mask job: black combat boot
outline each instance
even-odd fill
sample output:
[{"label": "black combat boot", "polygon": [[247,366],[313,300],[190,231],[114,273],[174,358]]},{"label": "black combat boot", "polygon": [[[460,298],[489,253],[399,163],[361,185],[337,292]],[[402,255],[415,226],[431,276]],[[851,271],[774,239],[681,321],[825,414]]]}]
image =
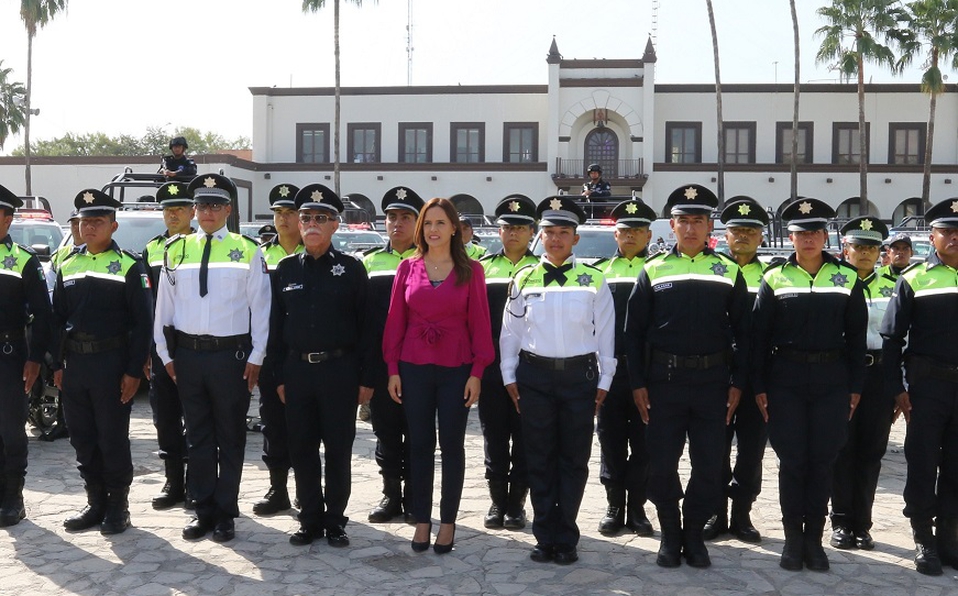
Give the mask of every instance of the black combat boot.
[{"label": "black combat boot", "polygon": [[527,520],[526,513],[524,508],[528,491],[528,487],[522,482],[514,481],[510,483],[506,513],[504,517],[503,528],[511,530],[520,530],[525,528]]},{"label": "black combat boot", "polygon": [[368,521],[376,523],[383,523],[388,522],[403,512],[402,486],[400,479],[384,478],[383,481],[384,486],[383,491],[384,496],[380,502],[368,515]]},{"label": "black combat boot", "polygon": [[178,503],[183,502],[185,498],[184,465],[182,458],[173,457],[164,460],[166,481],[160,493],[156,495],[152,498],[152,507],[156,510],[164,510],[172,507]]},{"label": "black combat boot", "polygon": [[2,501],[0,501],[0,527],[5,527],[15,525],[25,518],[25,509],[23,499],[23,494],[24,478],[22,473],[8,474],[4,475],[2,490]]},{"label": "black combat boot", "polygon": [[939,557],[942,565],[948,565],[958,569],[958,520],[951,518],[937,517],[936,537]]},{"label": "black combat boot", "polygon": [[270,487],[264,498],[253,504],[253,512],[258,515],[270,515],[288,510],[291,506],[287,487],[288,475],[288,469],[269,469],[270,483]]},{"label": "black combat boot", "polygon": [[728,501],[723,495],[722,500],[721,509],[706,522],[702,532],[703,539],[709,541],[714,540],[729,530],[728,519]]},{"label": "black combat boot", "polygon": [[124,488],[112,489],[108,491],[105,512],[100,527],[101,534],[106,535],[118,534],[124,532],[131,524],[128,499],[129,491],[129,486]]},{"label": "black combat boot", "polygon": [[711,566],[711,561],[703,536],[702,523],[689,523],[687,520],[686,525],[683,529],[683,553],[689,565],[696,568],[706,568]]},{"label": "black combat boot", "polygon": [[830,566],[825,552],[822,543],[825,521],[825,517],[820,517],[810,518],[806,517],[804,525],[804,530],[803,559],[806,568],[813,571],[828,571]]},{"label": "black combat boot", "polygon": [[640,536],[647,537],[653,535],[654,529],[645,512],[643,504],[631,489],[628,493],[625,526],[631,531]]},{"label": "black combat boot", "polygon": [[937,542],[932,530],[931,520],[917,520],[913,518],[911,522],[916,548],[915,562],[917,571],[922,574],[932,576],[942,576],[942,563],[937,550]]},{"label": "black combat boot", "polygon": [[761,542],[761,535],[758,530],[754,527],[750,518],[750,513],[752,506],[752,501],[748,499],[734,499],[732,503],[731,513],[729,521],[729,532],[741,541],[754,544]]},{"label": "black combat boot", "polygon": [[682,541],[683,537],[679,512],[677,507],[666,509],[657,509],[658,516],[661,527],[661,540],[656,560],[656,564],[661,567],[672,568],[681,566]]},{"label": "black combat boot", "polygon": [[608,506],[605,515],[600,521],[598,527],[598,531],[605,536],[616,536],[625,524],[625,516],[626,494],[624,487],[607,485],[605,488],[607,497]]},{"label": "black combat boot", "polygon": [[87,495],[87,506],[77,514],[65,520],[63,524],[66,530],[74,532],[86,530],[96,526],[102,522],[105,512],[107,495],[103,486],[91,483],[87,483],[85,488]]},{"label": "black combat boot", "polygon": [[791,571],[802,571],[804,564],[804,534],[803,521],[800,519],[791,519],[785,518],[783,521],[785,537],[785,541],[782,554],[779,565],[783,569]]},{"label": "black combat boot", "polygon": [[502,480],[487,480],[492,503],[484,519],[484,527],[492,529],[502,528],[508,501],[508,485],[506,481]]}]

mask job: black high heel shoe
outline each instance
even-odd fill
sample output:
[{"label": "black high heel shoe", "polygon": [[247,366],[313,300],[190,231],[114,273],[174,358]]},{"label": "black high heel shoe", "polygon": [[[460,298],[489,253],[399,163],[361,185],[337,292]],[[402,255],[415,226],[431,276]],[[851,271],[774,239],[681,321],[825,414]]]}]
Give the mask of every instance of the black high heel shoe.
[{"label": "black high heel shoe", "polygon": [[422,542],[417,542],[414,535],[413,539],[411,542],[411,547],[414,552],[425,552],[430,546],[430,541],[432,525],[430,521],[429,526],[429,530],[427,534],[427,540]]},{"label": "black high heel shoe", "polygon": [[[437,541],[433,545],[433,549],[435,554],[446,554],[452,551],[454,547],[455,527],[453,523],[453,539],[447,544],[441,544]],[[438,540],[438,534],[436,539]]]}]

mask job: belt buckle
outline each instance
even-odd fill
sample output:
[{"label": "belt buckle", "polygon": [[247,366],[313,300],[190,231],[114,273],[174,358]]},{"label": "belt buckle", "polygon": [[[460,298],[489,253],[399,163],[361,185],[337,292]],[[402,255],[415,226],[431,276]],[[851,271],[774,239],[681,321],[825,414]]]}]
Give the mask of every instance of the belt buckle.
[{"label": "belt buckle", "polygon": [[323,352],[315,352],[307,354],[307,362],[313,364],[320,363],[325,360]]},{"label": "belt buckle", "polygon": [[866,353],[865,358],[865,365],[866,367],[870,367],[874,365],[875,363],[875,359],[874,355]]}]

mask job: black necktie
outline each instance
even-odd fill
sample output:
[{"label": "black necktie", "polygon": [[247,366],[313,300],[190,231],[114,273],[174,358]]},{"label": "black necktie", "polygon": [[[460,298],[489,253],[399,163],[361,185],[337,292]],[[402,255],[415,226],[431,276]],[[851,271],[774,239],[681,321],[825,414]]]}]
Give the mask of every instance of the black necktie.
[{"label": "black necktie", "polygon": [[199,292],[201,297],[205,297],[208,293],[208,270],[213,234],[206,234],[206,241],[202,255],[199,277]]},{"label": "black necktie", "polygon": [[552,280],[562,286],[566,283],[565,273],[573,268],[573,263],[568,263],[557,267],[549,263],[544,263],[544,267],[546,271],[543,278],[544,285],[548,285]]}]

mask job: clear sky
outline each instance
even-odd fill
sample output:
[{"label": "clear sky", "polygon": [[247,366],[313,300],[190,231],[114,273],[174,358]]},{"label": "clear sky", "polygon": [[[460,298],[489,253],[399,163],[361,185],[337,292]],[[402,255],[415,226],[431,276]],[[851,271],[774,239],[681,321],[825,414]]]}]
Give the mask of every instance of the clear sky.
[{"label": "clear sky", "polygon": [[[142,135],[147,126],[190,126],[232,137],[252,134],[250,86],[334,86],[332,0],[317,14],[303,15],[300,0],[70,0],[68,10],[39,32],[34,43],[34,104],[42,113],[33,119],[32,138],[48,139],[68,132]],[[652,28],[652,0],[414,0],[413,15],[413,85],[546,84],[546,57],[553,34],[565,58],[640,58]],[[714,0],[724,83],[793,81],[792,31],[788,0]],[[405,85],[407,81],[407,0],[364,1],[361,8],[343,0],[341,19],[342,79],[343,86]],[[705,0],[660,0],[656,32],[656,82],[714,82],[713,61]],[[19,0],[0,0],[0,57],[18,81],[26,80],[26,34],[19,17]],[[812,33],[822,24],[815,12],[824,0],[797,0],[802,46],[802,81],[835,81],[836,75],[813,61],[819,41]],[[899,77],[867,65],[866,76],[876,82],[895,81],[918,82],[920,75],[915,67]],[[23,142],[19,136],[7,140],[5,154]]]}]

